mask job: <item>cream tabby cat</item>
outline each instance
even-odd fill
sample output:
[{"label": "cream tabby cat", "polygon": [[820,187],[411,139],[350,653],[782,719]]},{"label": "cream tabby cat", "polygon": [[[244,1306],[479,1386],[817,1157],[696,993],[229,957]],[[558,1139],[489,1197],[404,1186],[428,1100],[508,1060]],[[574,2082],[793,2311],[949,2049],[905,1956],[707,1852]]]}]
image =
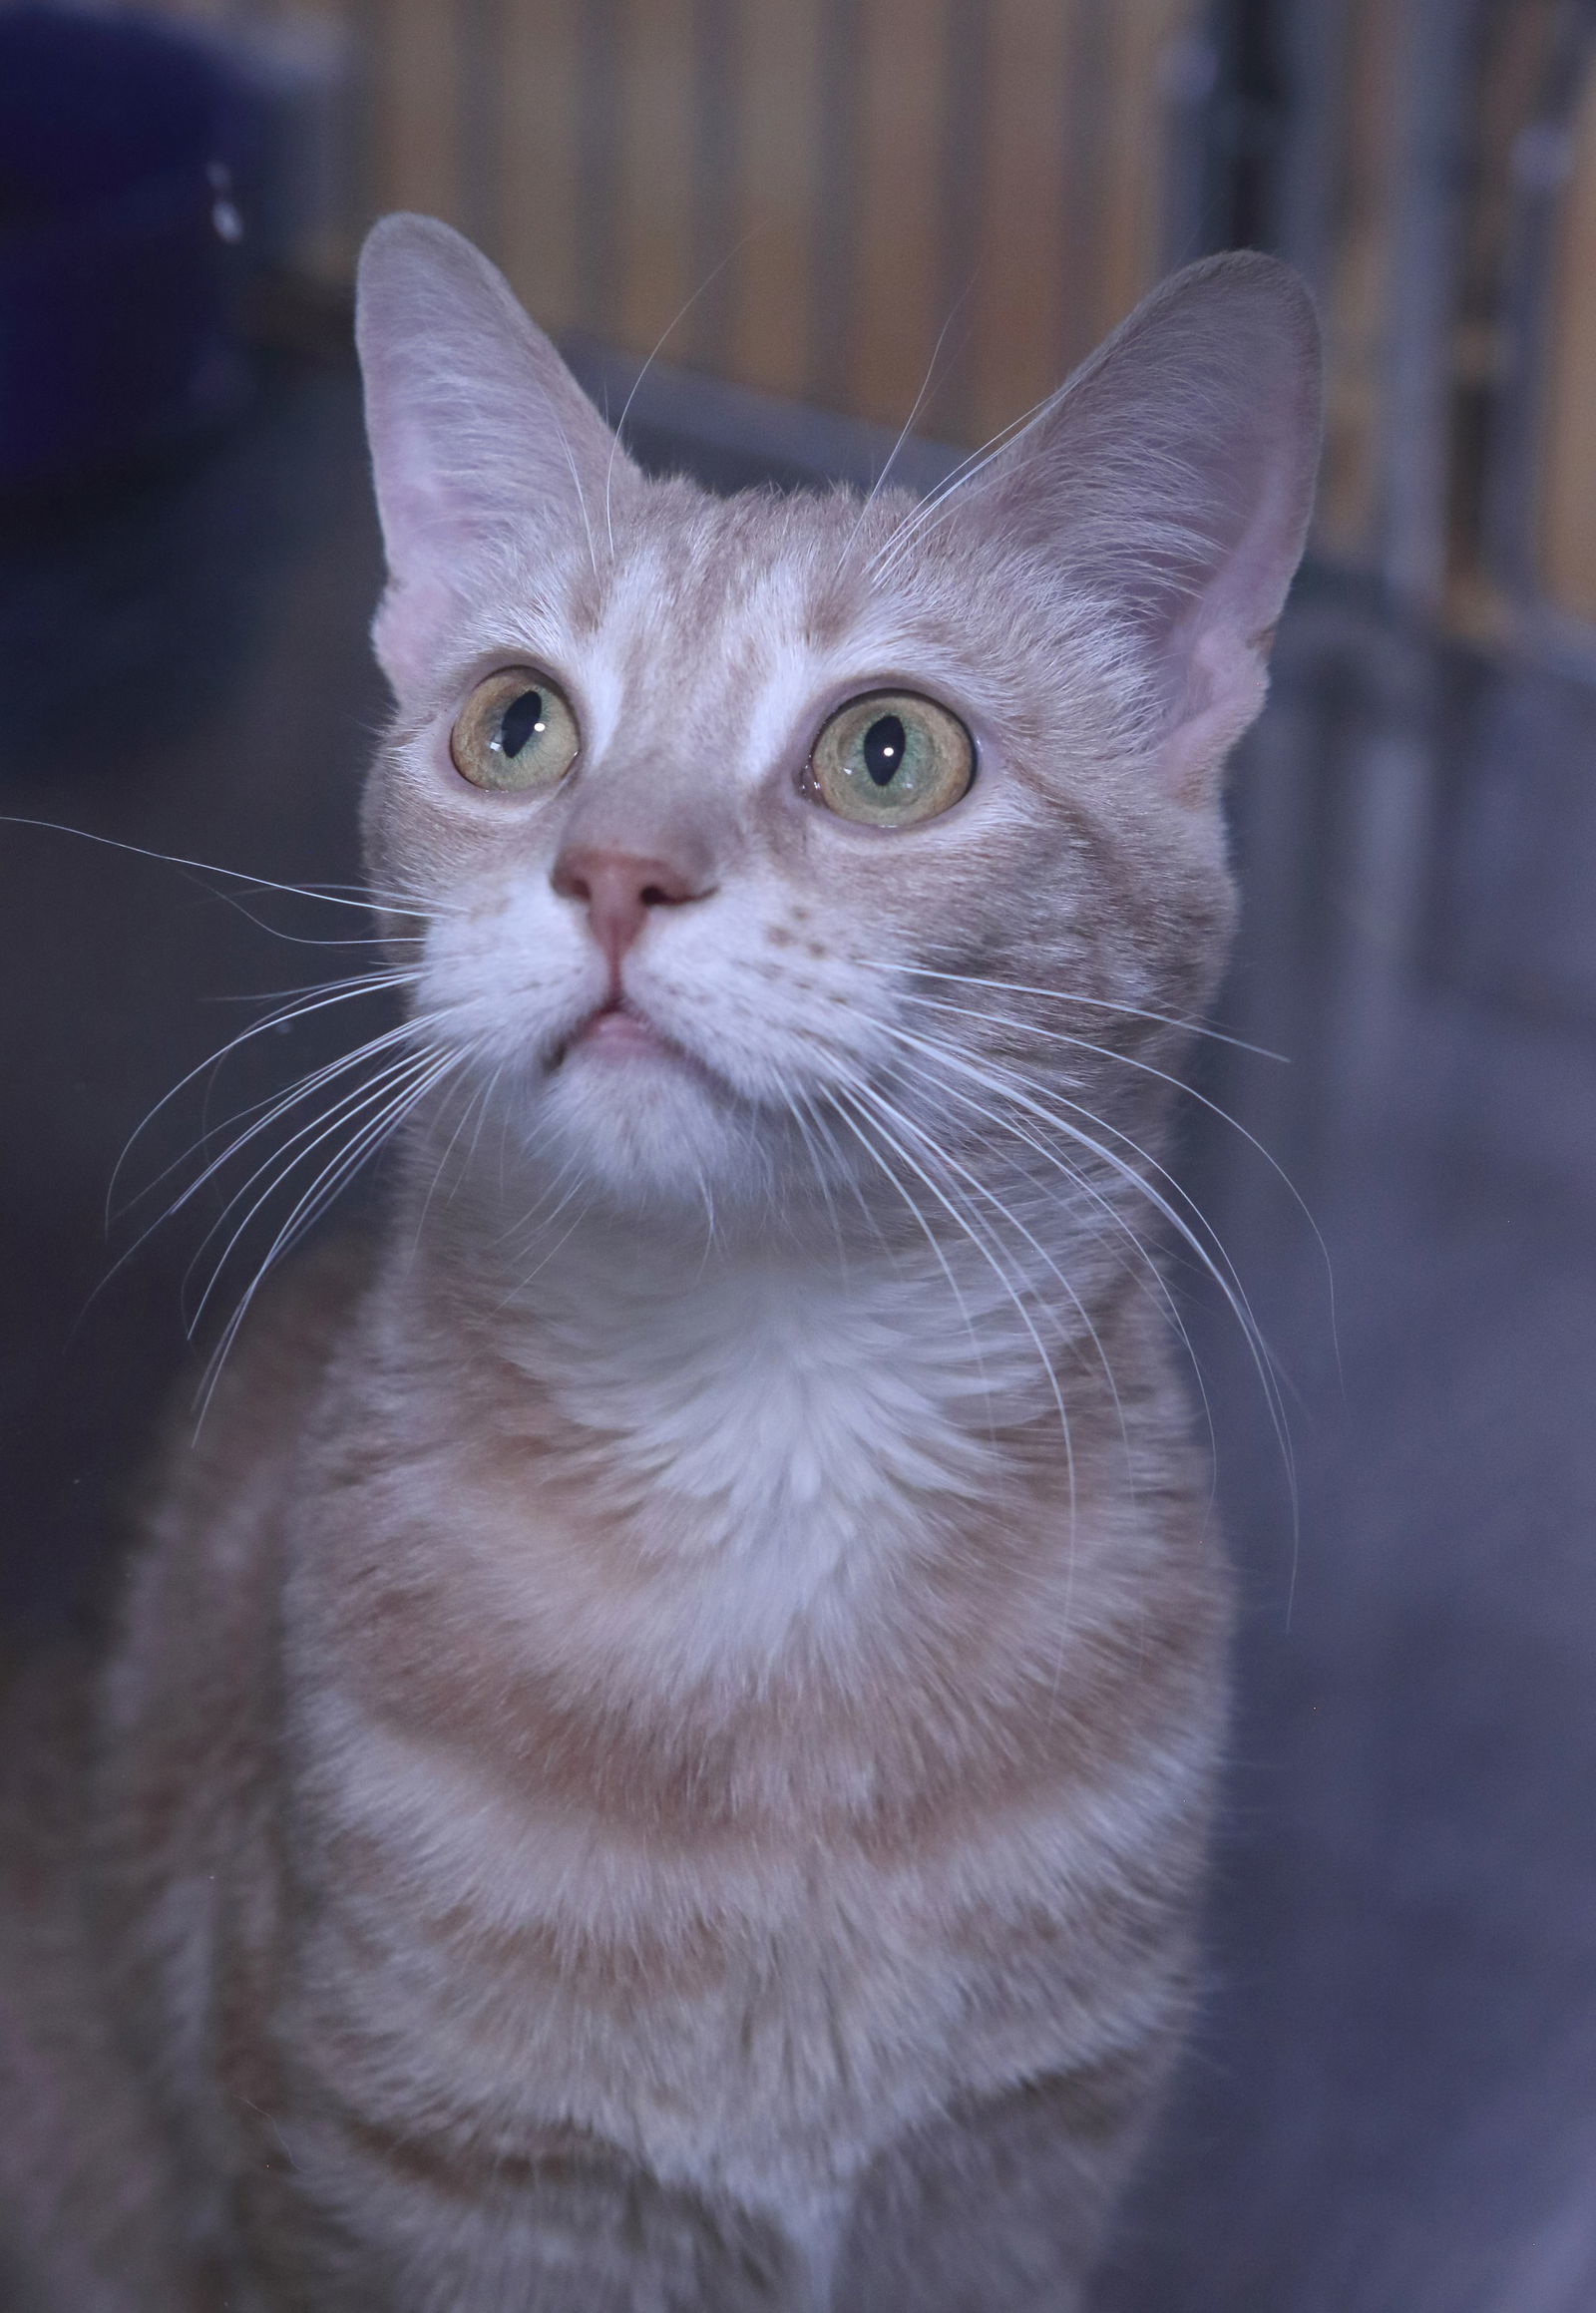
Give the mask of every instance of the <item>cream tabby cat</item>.
[{"label": "cream tabby cat", "polygon": [[1266,650],[1305,534],[1319,422],[1315,324],[1295,276],[1262,256],[1219,257],[1167,283],[1036,418],[945,497],[710,495],[637,472],[486,261],[441,224],[392,217],[361,264],[359,335],[390,579],[374,635],[399,705],[367,798],[369,857],[394,955],[413,971],[411,1040],[387,1087],[402,1154],[377,1239],[309,1262],[250,1320],[200,1431],[170,1466],[73,1769],[68,1689],[54,1674],[18,1698],[12,1757],[0,2038],[13,2302],[28,2313],[1063,2313],[1076,2305],[1179,2036],[1191,1978],[1190,1916],[1223,1718],[1226,1587],[1155,1262],[1173,1202],[1156,1160],[1173,1070],[1222,962],[1232,902],[1217,795],[1224,755],[1261,703]]}]

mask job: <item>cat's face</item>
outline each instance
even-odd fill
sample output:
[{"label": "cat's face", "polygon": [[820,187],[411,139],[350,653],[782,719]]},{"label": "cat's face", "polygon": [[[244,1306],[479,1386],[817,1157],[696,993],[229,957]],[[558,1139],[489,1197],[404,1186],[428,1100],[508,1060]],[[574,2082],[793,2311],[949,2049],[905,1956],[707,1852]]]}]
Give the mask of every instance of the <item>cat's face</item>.
[{"label": "cat's face", "polygon": [[[1214,770],[1261,695],[1261,648],[1300,546],[1315,417],[1300,298],[1281,271],[1253,261],[1207,296],[1277,347],[1278,404],[1249,461],[1227,444],[1178,503],[1186,447],[1136,405],[1138,385],[1185,402],[1213,422],[1215,329],[1194,348],[1180,302],[1123,386],[1087,377],[1073,428],[1067,403],[986,475],[928,515],[903,495],[716,498],[638,475],[481,259],[441,227],[392,219],[367,255],[361,317],[374,453],[393,580],[377,634],[401,707],[367,800],[375,885],[426,912],[395,923],[419,948],[415,1010],[465,1114],[474,1100],[537,1170],[630,1208],[668,1201],[736,1209],[934,1206],[986,1194],[998,1113],[1022,1159],[1028,1109],[1139,1137],[1176,1043],[1171,1025],[1207,999],[1229,917]],[[1098,440],[1122,398],[1126,444]]]},{"label": "cat's face", "polygon": [[[1091,1054],[1047,1040],[1052,1028],[1122,1048],[1128,1017],[1093,1008],[1063,1018],[1033,986],[1185,1015],[1202,1003],[1226,909],[1212,812],[1143,809],[1126,777],[1134,701],[1090,629],[1062,637],[1021,596],[1022,579],[990,543],[944,533],[886,583],[871,583],[871,563],[914,512],[909,501],[880,502],[862,525],[852,498],[716,500],[627,478],[597,576],[581,536],[484,599],[436,669],[436,685],[391,751],[372,794],[379,884],[419,894],[439,914],[426,932],[416,1005],[544,1142],[551,1158],[631,1197],[759,1190],[795,1170],[812,1181],[818,1147],[864,1157],[857,1133],[873,1118],[906,1145],[896,1162],[908,1175],[928,1132],[967,1155],[980,1142],[985,1070],[1014,1050],[1013,1018],[1037,1022],[1027,1065],[1084,1091]],[[959,999],[970,974],[1014,985],[974,1006]]]}]

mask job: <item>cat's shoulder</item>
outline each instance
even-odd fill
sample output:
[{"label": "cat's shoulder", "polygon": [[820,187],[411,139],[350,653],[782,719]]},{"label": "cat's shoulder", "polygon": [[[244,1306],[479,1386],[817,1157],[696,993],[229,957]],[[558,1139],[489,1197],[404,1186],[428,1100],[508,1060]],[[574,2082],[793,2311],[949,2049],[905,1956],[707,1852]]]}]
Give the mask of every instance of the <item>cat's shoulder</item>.
[{"label": "cat's shoulder", "polygon": [[207,1388],[179,1390],[164,1443],[147,1474],[138,1540],[125,1569],[100,1698],[112,1753],[131,1766],[176,1758],[178,1779],[231,1738],[227,1732],[248,1718],[243,1699],[255,1693],[269,1647],[284,1509],[300,1444],[324,1374],[371,1271],[366,1242],[356,1237],[319,1244],[261,1287]]},{"label": "cat's shoulder", "polygon": [[299,1387],[322,1368],[377,1269],[378,1241],[373,1231],[357,1228],[330,1235],[266,1278],[240,1330],[237,1343],[220,1368],[216,1394],[218,1400],[232,1383],[245,1399],[262,1386]]},{"label": "cat's shoulder", "polygon": [[164,1446],[152,1469],[147,1509],[158,1524],[211,1510],[219,1498],[237,1500],[251,1478],[258,1481],[289,1454],[330,1360],[376,1268],[374,1240],[357,1230],[322,1241],[265,1280],[200,1394],[182,1390],[173,1405]]}]

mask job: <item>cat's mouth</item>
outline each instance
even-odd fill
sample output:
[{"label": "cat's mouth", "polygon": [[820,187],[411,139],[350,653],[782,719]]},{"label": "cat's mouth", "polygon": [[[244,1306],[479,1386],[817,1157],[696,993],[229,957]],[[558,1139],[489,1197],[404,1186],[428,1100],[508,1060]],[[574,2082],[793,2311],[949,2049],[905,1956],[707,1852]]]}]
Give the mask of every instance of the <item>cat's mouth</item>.
[{"label": "cat's mouth", "polygon": [[645,1059],[686,1068],[703,1081],[713,1081],[711,1073],[699,1059],[663,1034],[643,1012],[625,997],[611,994],[557,1045],[550,1062],[551,1074],[561,1068],[574,1056],[589,1056],[608,1066]]}]

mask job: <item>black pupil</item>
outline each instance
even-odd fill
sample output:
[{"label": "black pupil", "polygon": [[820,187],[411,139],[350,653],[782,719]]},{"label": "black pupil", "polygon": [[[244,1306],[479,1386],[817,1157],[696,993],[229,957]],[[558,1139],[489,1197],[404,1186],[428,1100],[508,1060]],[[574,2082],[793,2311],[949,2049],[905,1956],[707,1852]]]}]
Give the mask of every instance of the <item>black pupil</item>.
[{"label": "black pupil", "polygon": [[873,721],[865,733],[863,747],[865,766],[872,781],[883,788],[892,781],[902,766],[906,735],[902,720],[895,715],[884,715]]},{"label": "black pupil", "polygon": [[542,728],[544,720],[542,693],[534,688],[522,694],[514,700],[504,714],[500,730],[500,746],[507,757],[516,757],[530,738]]}]

